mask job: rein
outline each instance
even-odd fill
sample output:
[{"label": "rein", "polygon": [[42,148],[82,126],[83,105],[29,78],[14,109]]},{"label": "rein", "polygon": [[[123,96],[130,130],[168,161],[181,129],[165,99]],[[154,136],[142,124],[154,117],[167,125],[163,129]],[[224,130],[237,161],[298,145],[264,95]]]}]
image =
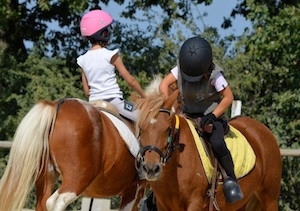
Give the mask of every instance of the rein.
[{"label": "rein", "polygon": [[[178,115],[175,114],[175,124],[172,133],[172,128],[170,128],[169,133],[167,140],[167,142],[166,153],[164,154],[160,149],[153,145],[149,145],[142,148],[140,150],[137,156],[136,161],[136,167],[138,170],[138,166],[139,168],[141,162],[144,162],[144,156],[147,151],[152,152],[150,151],[154,151],[160,155],[162,165],[166,165],[166,163],[170,160],[172,155],[174,151],[177,147],[178,140],[179,136],[178,135],[179,127],[180,123]],[[162,108],[162,109],[159,110],[159,112],[164,112],[170,115],[172,115],[171,114],[170,110]]]}]

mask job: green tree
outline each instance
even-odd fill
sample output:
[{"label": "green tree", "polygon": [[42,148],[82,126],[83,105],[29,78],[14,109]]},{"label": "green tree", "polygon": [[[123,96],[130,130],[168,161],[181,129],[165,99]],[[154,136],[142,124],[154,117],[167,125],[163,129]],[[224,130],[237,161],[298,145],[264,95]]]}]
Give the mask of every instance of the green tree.
[{"label": "green tree", "polygon": [[[252,23],[252,29],[246,29],[245,34],[240,37],[229,36],[225,38],[219,36],[217,29],[205,26],[201,20],[205,13],[195,12],[200,4],[210,5],[213,0],[190,0],[162,1],[152,0],[148,1],[136,0],[70,1],[66,0],[58,1],[41,0],[37,1],[13,1],[5,0],[0,2],[0,79],[0,104],[1,108],[0,115],[0,139],[8,139],[12,136],[18,122],[36,101],[43,99],[53,100],[68,96],[85,98],[82,91],[80,79],[80,71],[76,65],[76,59],[79,54],[88,49],[88,43],[79,36],[79,23],[81,15],[92,8],[113,2],[123,6],[122,17],[127,18],[128,23],[116,25],[112,42],[111,48],[117,47],[121,49],[121,55],[127,68],[137,76],[139,81],[143,86],[147,84],[155,72],[164,74],[175,65],[179,48],[181,44],[186,38],[200,34],[213,43],[214,54],[214,60],[225,69],[225,75],[229,80],[234,93],[243,100],[243,114],[254,118],[266,124],[275,134],[281,147],[299,148],[299,88],[299,23],[299,3],[295,0],[284,1],[256,0],[248,0],[238,1],[230,16],[225,18],[222,26],[226,28],[232,26],[232,18],[241,15]],[[283,158],[284,166],[282,185],[282,192],[280,200],[282,210],[300,210],[299,199],[299,158]],[[120,77],[118,80],[128,99],[131,90]],[[26,49],[24,41],[32,43],[35,49]],[[237,41],[235,48],[228,48],[233,41]],[[145,25],[144,29],[140,27],[141,23]],[[133,20],[137,24],[130,24]]]},{"label": "green tree", "polygon": [[[300,110],[300,98],[299,94],[300,89],[299,64],[300,53],[299,48],[300,34],[297,29],[299,25],[300,4],[281,6],[285,2],[280,2],[276,8],[270,8],[270,5],[263,4],[259,4],[254,1],[247,1],[248,9],[247,17],[253,21],[253,30],[239,39],[234,57],[232,61],[228,63],[232,70],[230,73],[234,91],[236,92],[243,102],[243,114],[254,118],[266,124],[273,132],[276,136],[280,147],[299,148],[300,140],[299,141],[300,122],[299,118]],[[299,189],[299,158],[283,158],[284,167],[280,203],[282,210],[300,210]]]},{"label": "green tree", "polygon": [[300,11],[299,5],[286,7],[280,11],[277,16],[268,16],[268,8],[263,6],[259,7],[253,11],[253,16],[257,16],[257,21],[253,26],[253,32],[241,38],[237,46],[238,48],[235,54],[235,57],[231,66],[243,74],[236,75],[236,72],[231,72],[235,77],[236,88],[244,103],[246,114],[254,116],[259,120],[268,125],[280,140],[281,146],[293,146],[293,144],[299,145],[299,131],[300,127],[299,114],[299,84],[300,80],[299,65],[299,55],[300,57],[299,47],[300,33],[296,30],[299,26],[299,20],[298,16]]}]

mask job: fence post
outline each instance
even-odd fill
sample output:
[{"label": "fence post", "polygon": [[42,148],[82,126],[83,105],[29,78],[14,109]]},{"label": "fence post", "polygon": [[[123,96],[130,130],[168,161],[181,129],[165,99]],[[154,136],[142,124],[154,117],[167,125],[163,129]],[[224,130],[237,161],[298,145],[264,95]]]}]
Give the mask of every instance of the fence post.
[{"label": "fence post", "polygon": [[235,100],[232,102],[231,109],[231,118],[237,116],[241,115],[242,101],[240,100]]}]

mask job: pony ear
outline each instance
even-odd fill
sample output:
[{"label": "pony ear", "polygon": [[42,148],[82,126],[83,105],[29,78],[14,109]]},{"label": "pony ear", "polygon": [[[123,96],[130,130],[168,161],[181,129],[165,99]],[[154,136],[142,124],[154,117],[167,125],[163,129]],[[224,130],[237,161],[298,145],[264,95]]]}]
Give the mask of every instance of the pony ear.
[{"label": "pony ear", "polygon": [[179,90],[178,89],[174,91],[165,101],[163,107],[167,109],[171,109],[172,105],[177,101],[177,97],[178,97]]}]

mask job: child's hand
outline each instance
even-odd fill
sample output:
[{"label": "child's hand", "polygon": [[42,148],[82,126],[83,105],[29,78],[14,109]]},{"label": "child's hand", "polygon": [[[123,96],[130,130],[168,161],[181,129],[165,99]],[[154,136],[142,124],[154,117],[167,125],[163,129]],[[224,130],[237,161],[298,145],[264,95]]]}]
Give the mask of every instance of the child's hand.
[{"label": "child's hand", "polygon": [[216,116],[212,113],[210,113],[206,115],[201,118],[200,125],[202,127],[206,125],[208,125],[213,123],[215,123],[213,122],[217,120]]}]

